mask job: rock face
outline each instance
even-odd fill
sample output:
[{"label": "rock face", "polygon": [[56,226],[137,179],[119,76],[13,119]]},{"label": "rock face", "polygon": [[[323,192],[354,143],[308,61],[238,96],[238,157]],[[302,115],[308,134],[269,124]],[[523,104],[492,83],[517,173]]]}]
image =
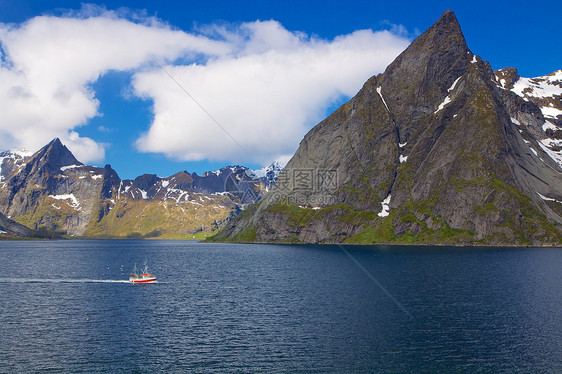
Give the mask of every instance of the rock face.
[{"label": "rock face", "polygon": [[[309,132],[269,193],[260,202],[231,222],[216,236],[214,240],[262,241],[379,243],[518,244],[560,244],[562,237],[562,170],[556,158],[556,142],[545,144],[547,127],[557,132],[560,124],[546,114],[544,108],[558,108],[560,96],[542,104],[515,91],[524,84],[514,68],[493,73],[489,64],[470,52],[453,11],[446,11],[437,22],[419,37],[381,74],[370,78],[356,96]],[[558,84],[553,77],[548,83]],[[530,90],[519,89],[524,94]]]},{"label": "rock face", "polygon": [[109,164],[102,168],[85,165],[78,161],[59,139],[55,139],[32,156],[29,152],[3,152],[0,157],[0,212],[29,228],[64,235],[98,237],[153,237],[182,238],[201,231],[213,231],[230,217],[257,200],[267,189],[267,179],[257,177],[250,169],[239,166],[232,166],[200,176],[183,171],[166,178],[160,178],[153,174],[146,174],[131,180],[121,180]]},{"label": "rock face", "polygon": [[0,212],[0,239],[10,239],[14,237],[40,237],[40,234],[35,232],[24,226],[8,218]]}]

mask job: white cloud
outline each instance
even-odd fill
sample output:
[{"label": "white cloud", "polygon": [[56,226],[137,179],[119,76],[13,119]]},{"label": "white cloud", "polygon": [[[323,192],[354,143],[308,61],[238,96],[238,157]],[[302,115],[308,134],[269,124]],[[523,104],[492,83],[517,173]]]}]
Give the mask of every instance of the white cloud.
[{"label": "white cloud", "polygon": [[[0,149],[19,146],[37,149],[58,135],[82,162],[102,160],[104,156],[103,145],[80,135],[80,127],[101,112],[91,84],[109,70],[133,72],[133,94],[153,100],[154,121],[137,142],[139,151],[161,153],[175,159],[188,160],[211,159],[238,163],[256,161],[264,163],[293,152],[306,131],[323,118],[326,110],[334,101],[355,94],[368,77],[381,71],[409,43],[406,38],[393,32],[362,30],[328,41],[289,31],[275,21],[245,23],[237,27],[208,26],[192,34],[169,27],[156,19],[130,15],[126,18],[117,13],[90,7],[64,17],[40,16],[18,25],[0,24],[0,114]],[[228,132],[242,147],[238,146],[153,60],[163,63],[165,68]]]},{"label": "white cloud", "polygon": [[[382,71],[408,44],[407,40],[386,31],[377,32],[362,30],[327,41],[288,31],[275,21],[257,22],[242,24],[238,30],[220,32],[225,40],[230,40],[236,52],[210,60],[205,65],[165,66],[165,70],[146,71],[135,74],[133,84],[136,94],[154,100],[154,120],[150,128],[136,143],[140,151],[162,153],[172,158],[186,160],[214,159],[234,161],[240,163],[253,161],[264,164],[274,159],[294,152],[305,133],[325,116],[328,106],[343,96],[353,96],[371,75]],[[204,109],[185,93],[183,87]],[[220,125],[216,124],[206,112],[210,113]]]},{"label": "white cloud", "polygon": [[4,59],[0,67],[0,131],[7,134],[0,147],[24,146],[36,150],[57,136],[84,162],[103,159],[105,149],[92,140],[81,137],[73,130],[87,123],[89,119],[98,115],[99,104],[90,85],[109,70],[126,70],[137,69],[151,60],[151,55],[164,59],[173,59],[195,53],[218,54],[227,52],[228,45],[199,36],[193,36],[158,23],[141,24],[118,18],[113,12],[103,12],[95,17],[78,18],[43,16],[34,18],[20,25],[0,24],[0,42],[2,46]]}]

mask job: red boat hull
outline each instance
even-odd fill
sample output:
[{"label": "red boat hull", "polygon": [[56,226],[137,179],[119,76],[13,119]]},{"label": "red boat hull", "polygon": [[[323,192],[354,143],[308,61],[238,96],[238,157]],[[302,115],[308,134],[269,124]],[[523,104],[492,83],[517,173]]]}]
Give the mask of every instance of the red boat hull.
[{"label": "red boat hull", "polygon": [[130,283],[152,283],[156,282],[156,278],[151,278],[147,279],[143,279],[133,280],[129,280]]}]

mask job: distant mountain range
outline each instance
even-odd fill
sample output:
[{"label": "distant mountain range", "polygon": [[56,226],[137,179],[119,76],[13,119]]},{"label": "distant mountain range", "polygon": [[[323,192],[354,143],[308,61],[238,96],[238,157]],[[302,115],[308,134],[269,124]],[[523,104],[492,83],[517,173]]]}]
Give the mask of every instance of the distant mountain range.
[{"label": "distant mountain range", "polygon": [[273,185],[283,165],[275,163],[265,168],[255,171],[242,166],[231,166],[199,175],[183,171],[163,179],[153,174],[142,175],[132,180],[121,180],[109,164],[102,168],[81,164],[58,138],[54,140],[34,154],[23,150],[0,152],[0,214],[0,235],[37,236],[36,229],[44,233],[77,236],[98,237],[145,237],[184,238],[200,232],[208,232],[217,228],[229,218],[256,201]]},{"label": "distant mountain range", "polygon": [[213,240],[262,242],[474,244],[499,245],[561,245],[562,238],[562,70],[539,78],[521,78],[513,67],[492,72],[490,64],[470,52],[453,11],[446,11],[437,22],[420,36],[380,74],[370,78],[356,96],[311,130],[304,138],[272,189],[259,202],[230,222],[215,236]]}]

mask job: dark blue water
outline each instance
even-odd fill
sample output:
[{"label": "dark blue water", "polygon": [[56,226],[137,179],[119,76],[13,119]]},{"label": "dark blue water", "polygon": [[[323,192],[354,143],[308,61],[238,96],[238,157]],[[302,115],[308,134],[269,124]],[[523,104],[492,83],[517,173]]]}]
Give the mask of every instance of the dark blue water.
[{"label": "dark blue water", "polygon": [[[562,373],[562,249],[478,249],[399,247],[346,247],[352,259],[337,246],[297,246],[204,244],[182,241],[56,241],[52,242],[0,242],[0,372],[87,372],[217,372],[295,373],[448,372],[505,372]],[[134,263],[141,265],[146,259],[159,284],[132,285],[125,282]]]}]

